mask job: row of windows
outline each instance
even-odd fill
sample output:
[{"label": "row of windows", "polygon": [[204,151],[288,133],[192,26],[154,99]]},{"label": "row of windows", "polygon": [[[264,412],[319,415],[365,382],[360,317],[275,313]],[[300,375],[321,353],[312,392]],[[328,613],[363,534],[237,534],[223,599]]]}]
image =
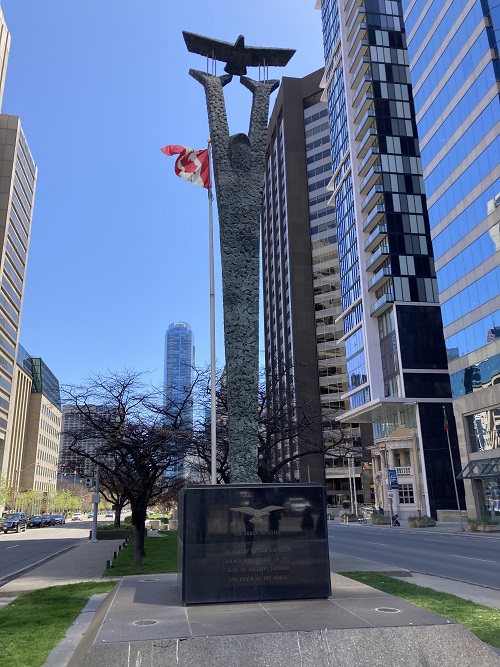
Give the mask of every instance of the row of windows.
[{"label": "row of windows", "polygon": [[[319,225],[311,227],[311,235],[313,236],[319,233],[321,233],[330,229],[336,229],[336,224],[334,220],[330,220],[330,221],[322,223]],[[326,208],[323,215],[327,214],[332,212]],[[315,218],[321,217],[318,213]],[[311,218],[312,220],[312,215]]]},{"label": "row of windows", "polygon": [[[456,67],[448,80],[439,90],[438,94],[422,117],[418,123],[420,137],[424,137],[450,101],[479,62],[487,50],[487,46],[480,37],[467,53],[461,62]],[[420,110],[419,106],[415,103],[416,113]]]},{"label": "row of windows", "polygon": [[[500,376],[500,354],[497,354],[477,364],[468,367],[450,375],[453,399],[469,394],[473,393],[479,389],[485,388],[494,385],[499,384]],[[497,326],[497,331],[492,331],[491,336],[492,340],[500,336],[500,331]]]},{"label": "row of windows", "polygon": [[305,132],[305,138],[309,138],[320,133],[327,131],[329,129],[329,125],[328,123],[324,123],[320,125],[310,129]]},{"label": "row of windows", "polygon": [[329,136],[325,136],[320,138],[306,144],[306,149],[307,151],[312,150],[321,146],[323,146],[327,144],[330,144],[330,140]]},{"label": "row of windows", "polygon": [[458,255],[439,270],[437,272],[437,278],[441,292],[472,271],[476,268],[480,261],[484,261],[493,255],[497,250],[494,241],[488,231],[477,239]]},{"label": "row of windows", "polygon": [[414,96],[416,106],[419,108],[424,104],[426,99],[432,94],[434,90],[441,82],[446,72],[457,56],[469,36],[478,23],[482,18],[482,11],[479,4],[475,3],[471,10],[465,18],[456,32],[429,73],[416,94]]},{"label": "row of windows", "polygon": [[308,192],[312,192],[318,189],[322,189],[326,187],[326,186],[330,180],[330,178],[326,178],[328,179],[322,179],[316,182],[309,185],[308,188]]},{"label": "row of windows", "polygon": [[410,84],[411,82],[409,68],[404,65],[395,65],[380,63],[372,63],[372,75],[374,79],[383,82],[406,84]]},{"label": "row of windows", "polygon": [[304,121],[306,126],[307,125],[318,120],[327,116],[328,114],[328,109],[326,108],[324,109],[323,109],[319,112],[313,114],[313,115],[307,117],[306,116]]},{"label": "row of windows", "polygon": [[452,322],[499,295],[500,293],[500,267],[497,267],[464,289],[458,294],[444,303],[441,307],[444,327],[447,326]]},{"label": "row of windows", "polygon": [[[485,92],[491,88],[496,82],[493,69],[488,64],[475,81],[441,124],[437,125],[433,134],[429,136],[426,144],[422,151],[422,160],[424,168],[428,166],[437,154],[462,124],[469,118],[471,111],[475,108],[482,98]],[[419,125],[419,132],[422,132]]]},{"label": "row of windows", "polygon": [[419,157],[397,155],[387,155],[383,154],[379,156],[381,165],[383,171],[404,173],[407,174],[422,174],[422,168],[421,161]]},{"label": "row of windows", "polygon": [[371,388],[367,387],[353,394],[349,398],[351,410],[357,408],[371,401],[370,389]]},{"label": "row of windows", "polygon": [[331,162],[312,169],[308,170],[307,175],[308,178],[313,178],[313,177],[323,173],[328,172],[331,174],[331,171],[332,167]]},{"label": "row of windows", "polygon": [[423,214],[423,210],[422,199],[420,195],[387,193],[385,195],[385,204],[387,211],[399,213]]},{"label": "row of windows", "polygon": [[359,328],[353,335],[346,339],[345,344],[346,355],[346,359],[349,359],[363,350],[364,344],[363,329]]},{"label": "row of windows", "polygon": [[433,240],[434,255],[436,259],[440,257],[444,254],[461,239],[463,238],[485,218],[488,212],[486,204],[495,197],[500,190],[500,178],[491,186],[475,199],[461,214],[454,218],[450,224]]},{"label": "row of windows", "polygon": [[500,322],[500,310],[497,311],[487,316],[481,320],[460,331],[452,336],[446,338],[446,346],[449,361],[470,353],[492,342],[500,337],[500,331],[496,323]]},{"label": "row of windows", "polygon": [[393,276],[394,296],[397,301],[413,302],[420,302],[439,303],[439,296],[436,279],[432,278],[408,277],[401,277]]},{"label": "row of windows", "polygon": [[[416,83],[429,63],[432,56],[446,40],[450,34],[450,30],[468,0],[452,0],[439,22],[434,24],[427,34],[426,39],[428,40],[417,61],[413,64],[412,71],[412,78]],[[410,54],[414,55],[422,42],[415,43],[412,39],[408,49]],[[411,28],[411,20],[409,25],[408,18],[404,21],[408,34]],[[414,7],[419,5],[418,1]]]},{"label": "row of windows", "polygon": [[462,161],[499,121],[499,104],[498,99],[494,99],[460,138],[454,146],[448,150],[446,154],[434,169],[426,176],[425,183],[427,195],[430,197]]},{"label": "row of windows", "polygon": [[308,165],[320,160],[326,158],[330,157],[331,153],[331,152],[328,148],[327,150],[319,151],[313,154],[308,156],[306,161]]}]

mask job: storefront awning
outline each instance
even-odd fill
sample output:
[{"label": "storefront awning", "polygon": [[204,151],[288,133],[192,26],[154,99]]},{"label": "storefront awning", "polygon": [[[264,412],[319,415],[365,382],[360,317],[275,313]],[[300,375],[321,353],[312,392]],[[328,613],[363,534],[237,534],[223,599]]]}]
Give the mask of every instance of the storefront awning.
[{"label": "storefront awning", "polygon": [[496,477],[500,477],[500,457],[494,458],[482,459],[469,462],[465,468],[458,474],[457,479],[482,479]]}]

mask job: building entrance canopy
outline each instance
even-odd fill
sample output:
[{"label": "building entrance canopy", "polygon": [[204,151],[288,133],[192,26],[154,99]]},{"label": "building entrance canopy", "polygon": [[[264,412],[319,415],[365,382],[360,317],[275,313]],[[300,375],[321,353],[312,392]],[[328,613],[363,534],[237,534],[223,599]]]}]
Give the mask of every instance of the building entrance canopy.
[{"label": "building entrance canopy", "polygon": [[483,479],[495,477],[500,477],[500,457],[490,458],[472,461],[458,474],[457,479]]}]

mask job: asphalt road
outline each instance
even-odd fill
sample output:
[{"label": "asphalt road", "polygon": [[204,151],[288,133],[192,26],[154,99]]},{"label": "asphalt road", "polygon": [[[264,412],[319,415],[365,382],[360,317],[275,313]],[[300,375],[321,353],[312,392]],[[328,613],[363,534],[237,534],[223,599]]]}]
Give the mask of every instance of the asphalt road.
[{"label": "asphalt road", "polygon": [[64,525],[59,525],[41,528],[30,528],[25,532],[0,534],[0,580],[5,578],[20,570],[24,569],[73,545],[84,539],[88,541],[89,533],[92,523],[90,519],[86,521],[69,522]]},{"label": "asphalt road", "polygon": [[418,530],[411,530],[359,524],[348,525],[330,523],[329,528],[329,544],[331,552],[366,559],[415,572],[444,577],[500,590],[500,539],[485,536],[475,536],[468,533],[462,534],[442,533]]}]

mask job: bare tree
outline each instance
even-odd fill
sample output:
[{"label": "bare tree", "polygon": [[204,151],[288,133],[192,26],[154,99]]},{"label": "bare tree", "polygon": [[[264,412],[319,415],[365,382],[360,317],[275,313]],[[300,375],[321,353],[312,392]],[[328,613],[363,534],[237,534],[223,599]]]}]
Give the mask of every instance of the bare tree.
[{"label": "bare tree", "polygon": [[187,428],[181,416],[184,408],[192,398],[192,394],[197,378],[191,387],[186,387],[182,400],[178,399],[179,405],[172,403],[165,405],[162,391],[144,382],[143,373],[125,369],[122,373],[109,372],[105,375],[91,374],[83,385],[63,387],[64,400],[80,414],[80,423],[77,428],[65,430],[64,434],[69,440],[69,449],[99,468],[108,492],[112,485],[118,495],[130,501],[135,540],[134,562],[139,565],[144,554],[145,523],[149,504],[158,496],[162,495],[174,482],[179,467],[189,451],[191,440],[191,429]]},{"label": "bare tree", "polygon": [[[258,393],[258,475],[261,482],[266,483],[281,481],[286,477],[291,464],[308,456],[315,455],[321,457],[326,454],[337,455],[341,450],[350,451],[352,444],[347,433],[338,420],[332,418],[328,425],[328,437],[324,439],[322,429],[324,417],[321,413],[313,411],[307,406],[297,406],[290,395],[279,395],[261,370],[261,376]],[[217,409],[216,439],[217,475],[219,483],[230,483],[229,457],[229,446],[227,426],[227,394],[224,382],[224,374],[219,374],[222,379],[218,384],[216,401]],[[205,411],[200,411],[203,415],[196,425],[193,435],[193,440],[195,451],[195,472],[203,481],[208,482],[210,478],[211,461],[210,422],[203,416],[208,413],[208,405],[210,401],[210,391],[207,383],[205,392],[200,392],[201,404],[205,404]]]}]

